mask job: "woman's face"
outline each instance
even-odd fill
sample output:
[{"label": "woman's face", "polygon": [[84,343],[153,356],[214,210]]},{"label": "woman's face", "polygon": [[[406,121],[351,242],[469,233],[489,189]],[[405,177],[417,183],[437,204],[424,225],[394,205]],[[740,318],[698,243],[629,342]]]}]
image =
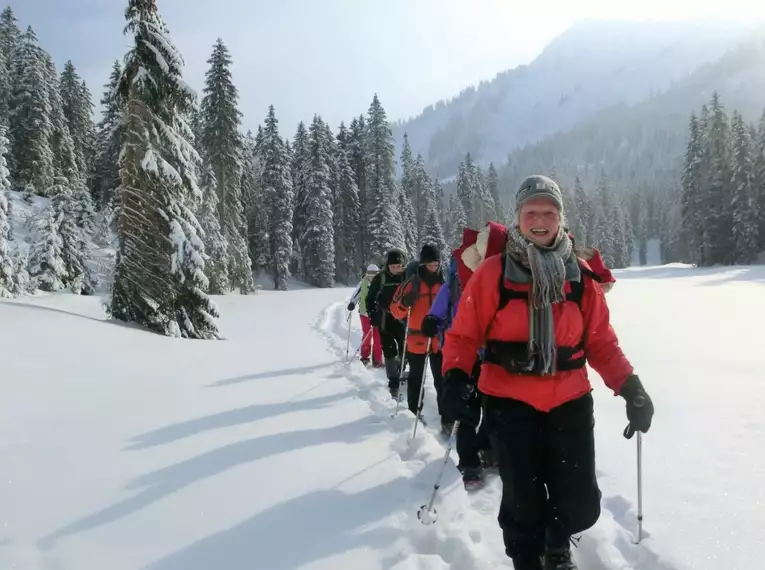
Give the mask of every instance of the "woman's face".
[{"label": "woman's face", "polygon": [[521,234],[527,239],[533,243],[543,246],[548,246],[552,244],[558,233],[560,226],[560,213],[555,202],[548,198],[540,197],[533,198],[523,203],[519,215],[519,226]]}]

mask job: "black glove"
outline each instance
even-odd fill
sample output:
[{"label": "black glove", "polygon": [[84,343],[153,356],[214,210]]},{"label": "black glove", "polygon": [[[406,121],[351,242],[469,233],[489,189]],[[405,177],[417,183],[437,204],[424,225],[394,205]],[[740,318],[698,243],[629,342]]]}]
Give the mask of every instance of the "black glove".
[{"label": "black glove", "polygon": [[418,291],[415,290],[414,286],[412,286],[409,291],[406,292],[401,298],[399,302],[403,307],[408,308],[412,307],[416,303],[418,295]]},{"label": "black glove", "polygon": [[370,321],[370,324],[374,327],[378,328],[381,326],[382,320],[382,313],[379,311],[375,311],[369,314]]},{"label": "black glove", "polygon": [[354,310],[355,306],[356,305],[352,302],[350,302],[347,307],[347,310],[350,312]]},{"label": "black glove", "polygon": [[440,319],[432,315],[427,315],[423,320],[421,326],[421,331],[425,337],[431,338],[435,336],[438,332],[439,327],[440,323]]},{"label": "black glove", "polygon": [[480,421],[480,405],[476,406],[478,393],[475,384],[469,375],[462,370],[454,368],[446,372],[442,389],[441,404],[444,412],[443,416],[448,421],[460,421],[471,426],[477,426]]},{"label": "black glove", "polygon": [[625,438],[631,439],[636,431],[646,433],[650,428],[652,419],[654,412],[654,407],[650,397],[644,389],[638,375],[632,375],[626,380],[619,394],[626,400],[626,411],[629,423],[625,429],[623,434]]}]

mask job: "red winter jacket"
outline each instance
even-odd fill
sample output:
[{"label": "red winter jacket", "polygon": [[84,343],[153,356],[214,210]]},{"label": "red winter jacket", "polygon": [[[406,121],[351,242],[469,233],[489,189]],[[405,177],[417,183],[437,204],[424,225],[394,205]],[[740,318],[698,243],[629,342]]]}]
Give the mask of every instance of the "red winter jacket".
[{"label": "red winter jacket", "polygon": [[[526,300],[511,299],[498,314],[500,276],[504,270],[502,256],[494,256],[480,265],[464,289],[453,325],[446,334],[443,351],[443,372],[457,367],[470,375],[479,349],[489,340],[529,342],[529,312]],[[604,380],[607,386],[617,394],[628,376],[633,374],[633,369],[619,346],[617,337],[609,322],[609,312],[601,286],[589,276],[583,275],[584,287],[580,308],[575,302],[564,302],[553,305],[555,337],[559,346],[576,346],[584,337],[584,350],[587,362]],[[499,365],[483,363],[478,388],[482,393],[498,397],[520,400],[542,411],[548,411],[568,401],[578,398],[591,390],[586,367],[559,372],[548,376],[527,376],[509,373]],[[515,284],[505,280],[505,287],[527,292],[530,284]],[[570,293],[570,284],[566,283],[565,293]]]}]

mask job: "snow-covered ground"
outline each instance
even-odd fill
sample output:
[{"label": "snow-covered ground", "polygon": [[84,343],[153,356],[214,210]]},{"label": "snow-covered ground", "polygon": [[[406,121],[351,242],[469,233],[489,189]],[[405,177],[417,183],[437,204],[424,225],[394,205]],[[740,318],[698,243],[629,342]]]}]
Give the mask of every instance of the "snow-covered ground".
[{"label": "snow-covered ground", "polygon": [[[0,568],[30,570],[423,570],[508,568],[495,518],[502,486],[495,477],[484,490],[469,496],[462,489],[453,454],[437,504],[440,520],[429,528],[417,521],[416,510],[428,498],[444,452],[444,441],[431,429],[422,430],[411,443],[412,416],[407,412],[393,419],[382,372],[344,363],[346,344],[345,303],[350,290],[300,290],[218,298],[226,342],[168,339],[105,320],[98,299],[70,295],[38,296],[0,303],[0,454]],[[707,570],[760,568],[765,545],[765,380],[765,336],[760,323],[765,311],[765,267],[699,270],[676,266],[623,270],[609,298],[615,328],[656,404],[655,424],[644,440],[644,542],[633,546],[636,497],[635,442],[623,439],[624,404],[596,383],[598,466],[603,493],[603,515],[595,527],[584,534],[576,554],[583,570]],[[437,424],[430,387],[425,417]],[[354,315],[351,353],[361,337]]]}]

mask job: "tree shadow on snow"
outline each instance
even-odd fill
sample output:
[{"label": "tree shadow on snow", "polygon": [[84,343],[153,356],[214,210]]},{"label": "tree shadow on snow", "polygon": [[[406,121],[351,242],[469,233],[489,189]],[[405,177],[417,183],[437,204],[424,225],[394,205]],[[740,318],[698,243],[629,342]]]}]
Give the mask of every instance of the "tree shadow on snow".
[{"label": "tree shadow on snow", "polygon": [[22,309],[34,309],[53,312],[101,323],[110,323],[112,322],[105,314],[103,318],[98,318],[73,312],[58,308],[30,303],[15,302],[3,302],[2,305],[6,307],[16,307]]},{"label": "tree shadow on snow", "polygon": [[396,498],[400,494],[401,486],[409,483],[408,479],[401,477],[353,494],[334,489],[315,491],[271,507],[232,528],[204,538],[146,567],[142,570],[208,570],[216,568],[231,570],[250,570],[257,568],[272,570],[293,570],[306,564],[351,550],[364,548],[385,551],[402,535],[402,530],[390,527],[365,528],[384,519],[401,507]]},{"label": "tree shadow on snow", "polygon": [[329,406],[349,396],[352,392],[345,392],[311,399],[298,400],[297,398],[289,401],[267,404],[255,404],[169,425],[134,437],[124,450],[140,450],[169,443],[195,435],[205,431],[213,430],[257,421],[262,419],[305,410],[314,410]]},{"label": "tree shadow on snow", "polygon": [[135,478],[126,485],[127,489],[139,490],[136,494],[70,524],[52,534],[41,539],[38,544],[43,551],[52,548],[57,540],[63,537],[84,532],[127,517],[188,486],[240,465],[260,460],[270,456],[328,443],[357,443],[380,432],[386,426],[381,423],[373,423],[373,418],[365,417],[354,421],[326,428],[279,433],[234,443],[202,454],[181,462]]},{"label": "tree shadow on snow", "polygon": [[329,362],[313,365],[298,367],[288,368],[280,370],[273,370],[260,372],[229,378],[220,380],[206,386],[208,387],[215,387],[226,386],[246,382],[252,380],[276,378],[286,376],[306,374],[339,365],[336,359]]}]

